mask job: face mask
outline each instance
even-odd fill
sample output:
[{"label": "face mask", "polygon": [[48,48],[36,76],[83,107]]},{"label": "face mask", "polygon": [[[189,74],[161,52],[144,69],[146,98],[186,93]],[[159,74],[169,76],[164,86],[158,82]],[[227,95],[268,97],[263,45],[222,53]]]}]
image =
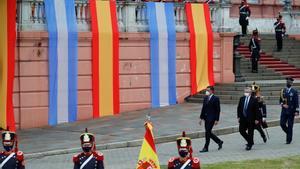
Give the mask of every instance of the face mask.
[{"label": "face mask", "polygon": [[248,93],[244,93],[244,96],[248,97],[250,94]]},{"label": "face mask", "polygon": [[211,94],[209,93],[211,92],[207,91],[206,90],[205,95],[209,96]]},{"label": "face mask", "polygon": [[82,147],[82,150],[87,153],[88,152],[92,151],[91,150],[91,147]]},{"label": "face mask", "polygon": [[188,154],[188,152],[184,150],[183,150],[179,151],[179,153],[180,157],[185,158]]},{"label": "face mask", "polygon": [[6,151],[8,152],[12,150],[13,148],[13,146],[3,146]]},{"label": "face mask", "polygon": [[289,89],[292,85],[288,83],[288,84],[286,85]]}]

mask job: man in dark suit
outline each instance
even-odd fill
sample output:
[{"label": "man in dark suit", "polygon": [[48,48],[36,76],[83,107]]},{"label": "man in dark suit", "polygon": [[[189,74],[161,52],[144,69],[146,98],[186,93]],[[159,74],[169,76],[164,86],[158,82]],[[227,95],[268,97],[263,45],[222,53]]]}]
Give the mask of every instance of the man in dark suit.
[{"label": "man in dark suit", "polygon": [[223,143],[222,139],[221,141],[217,136],[212,133],[212,130],[213,126],[218,124],[220,115],[220,102],[218,97],[214,95],[214,88],[213,86],[209,86],[206,90],[206,95],[203,102],[203,105],[200,117],[200,126],[203,119],[205,122],[205,134],[206,142],[204,148],[199,152],[208,152],[209,142],[210,144],[210,139],[213,139],[218,145],[218,149],[219,151],[222,147]]},{"label": "man in dark suit", "polygon": [[281,127],[283,131],[287,134],[286,137],[286,144],[290,144],[292,142],[293,130],[294,118],[299,115],[299,108],[298,93],[296,89],[292,88],[293,83],[294,79],[292,78],[286,78],[287,82],[286,83],[286,88],[282,89],[280,95],[280,103],[282,107],[280,122]]},{"label": "man in dark suit", "polygon": [[259,123],[259,105],[257,99],[251,95],[251,87],[246,87],[245,90],[244,96],[240,98],[237,110],[237,116],[239,123],[239,131],[240,133],[247,142],[246,149],[247,151],[251,150],[254,143],[253,138],[255,125]]}]

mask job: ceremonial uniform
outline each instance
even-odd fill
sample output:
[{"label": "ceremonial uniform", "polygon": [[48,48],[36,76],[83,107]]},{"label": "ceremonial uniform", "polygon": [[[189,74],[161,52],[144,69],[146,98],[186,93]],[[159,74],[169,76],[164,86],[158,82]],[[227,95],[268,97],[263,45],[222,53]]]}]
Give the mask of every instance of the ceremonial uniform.
[{"label": "ceremonial uniform", "polygon": [[77,155],[76,154],[73,158],[74,165],[74,169],[81,169],[80,167],[86,162],[87,164],[82,168],[85,169],[104,169],[104,165],[103,162],[104,158],[102,153],[94,152],[90,154],[81,153]]},{"label": "ceremonial uniform", "polygon": [[251,11],[249,5],[247,5],[245,0],[243,0],[239,8],[239,23],[241,26],[242,30],[242,34],[243,36],[247,34],[247,27],[249,23],[249,18],[251,14]]},{"label": "ceremonial uniform", "polygon": [[0,152],[0,169],[25,169],[24,160],[24,155],[22,151],[18,151],[18,149],[17,136],[15,132],[11,132],[8,130],[2,132],[2,144],[5,150],[5,151]]},{"label": "ceremonial uniform", "polygon": [[291,78],[287,78],[287,87],[281,90],[280,99],[280,103],[282,107],[280,122],[281,127],[282,129],[286,134],[286,143],[289,144],[292,142],[293,132],[293,127],[295,115],[299,115],[299,110],[298,92],[296,89],[292,88],[293,79]]},{"label": "ceremonial uniform", "polygon": [[186,166],[185,167],[184,169],[199,169],[200,167],[200,163],[199,159],[194,157],[195,158],[187,159],[189,160],[185,162],[181,162],[179,157],[175,158],[171,158],[168,163],[168,169],[181,169],[182,166]]},{"label": "ceremonial uniform", "polygon": [[[0,168],[2,169],[25,169],[24,162],[24,156],[23,152],[19,151],[17,153],[13,152],[9,153],[4,151],[2,152],[0,152]],[[1,167],[2,165],[2,168]]]},{"label": "ceremonial uniform", "polygon": [[84,133],[80,136],[81,144],[81,145],[83,152],[78,154],[73,157],[74,167],[74,169],[104,169],[104,157],[102,153],[96,151],[95,148],[95,138],[93,134],[92,133],[88,133],[87,128],[85,133]]},{"label": "ceremonial uniform", "polygon": [[275,35],[277,43],[277,51],[281,51],[282,49],[283,41],[283,37],[285,33],[286,29],[285,23],[282,21],[282,17],[280,14],[279,17],[278,17],[276,22],[274,23]]},{"label": "ceremonial uniform", "polygon": [[191,144],[191,140],[190,138],[185,136],[185,132],[183,132],[182,137],[177,138],[177,146],[180,157],[176,157],[170,158],[169,162],[168,163],[168,169],[200,169],[200,162],[199,158],[193,157],[192,154],[193,152]]},{"label": "ceremonial uniform", "polygon": [[261,51],[260,43],[261,39],[258,36],[258,32],[259,31],[255,30],[253,32],[252,38],[251,38],[248,46],[251,53],[252,70],[252,73],[257,73],[258,71],[258,63],[260,56],[260,49]]}]

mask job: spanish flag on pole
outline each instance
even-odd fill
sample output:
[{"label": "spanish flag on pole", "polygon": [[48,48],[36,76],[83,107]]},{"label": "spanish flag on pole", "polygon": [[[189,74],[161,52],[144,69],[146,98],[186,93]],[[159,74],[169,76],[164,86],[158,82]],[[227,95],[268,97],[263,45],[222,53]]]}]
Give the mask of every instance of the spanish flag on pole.
[{"label": "spanish flag on pole", "polygon": [[145,127],[146,130],[143,142],[140,153],[137,166],[136,169],[150,169],[148,168],[155,169],[160,169],[159,161],[158,158],[155,146],[153,134],[152,129],[153,128],[151,123],[150,122],[146,122]]},{"label": "spanish flag on pole", "polygon": [[13,89],[14,71],[15,55],[16,33],[16,25],[15,21],[16,15],[16,0],[0,0],[0,59],[0,127],[4,129],[8,128],[14,131],[15,129],[14,113],[13,108]]},{"label": "spanish flag on pole", "polygon": [[186,3],[186,11],[187,21],[189,29],[190,35],[190,51],[191,83],[191,95],[195,94],[210,85],[214,85],[213,62],[213,33],[211,24],[210,19],[210,15],[209,6],[206,4],[200,4]]}]

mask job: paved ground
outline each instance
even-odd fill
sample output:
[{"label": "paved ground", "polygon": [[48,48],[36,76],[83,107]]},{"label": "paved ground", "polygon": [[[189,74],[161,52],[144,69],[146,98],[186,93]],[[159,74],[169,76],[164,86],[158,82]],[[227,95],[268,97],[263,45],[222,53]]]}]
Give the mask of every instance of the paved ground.
[{"label": "paved ground", "polygon": [[[290,145],[284,144],[285,140],[285,136],[279,127],[269,128],[270,141],[269,139],[267,143],[264,143],[257,132],[255,134],[255,144],[252,151],[248,152],[244,150],[245,142],[238,133],[221,136],[224,142],[224,148],[218,152],[217,147],[214,143],[211,144],[209,153],[201,154],[197,152],[202,148],[205,139],[196,139],[192,141],[194,151],[194,155],[200,158],[202,164],[207,164],[228,161],[236,161],[252,159],[265,159],[276,158],[295,155],[300,155],[300,132],[299,134],[300,124],[296,124],[294,127],[294,142]],[[125,148],[101,151],[105,154],[105,165],[106,169],[115,169],[119,168],[124,169],[131,169],[135,168],[136,163],[140,147],[133,147],[131,148]],[[72,154],[64,154],[55,156],[45,157],[38,159],[31,159],[27,161],[27,168],[34,169],[54,169],[58,168],[61,169],[72,168]],[[167,164],[168,159],[172,156],[177,156],[177,151],[175,142],[167,143],[157,145],[158,154],[161,164]]]},{"label": "paved ground", "polygon": [[[66,149],[79,148],[79,137],[86,127],[90,129],[88,130],[96,135],[97,144],[109,144],[140,139],[142,139],[144,134],[144,129],[143,125],[145,118],[148,113],[151,113],[153,122],[155,127],[154,130],[155,136],[158,137],[173,135],[181,133],[184,129],[188,133],[199,131],[204,131],[204,129],[199,127],[198,123],[199,121],[199,115],[202,105],[200,104],[185,103],[183,104],[177,105],[165,108],[131,112],[122,114],[114,117],[107,117],[95,120],[76,122],[77,123],[59,125],[55,127],[39,128],[19,131],[19,135],[20,141],[19,140],[20,149],[27,154]],[[220,123],[215,129],[219,129],[237,125],[236,116],[236,105],[221,105],[222,112],[221,115]],[[268,118],[270,120],[275,120],[279,119],[280,109],[281,108],[277,105],[268,106]]]}]

